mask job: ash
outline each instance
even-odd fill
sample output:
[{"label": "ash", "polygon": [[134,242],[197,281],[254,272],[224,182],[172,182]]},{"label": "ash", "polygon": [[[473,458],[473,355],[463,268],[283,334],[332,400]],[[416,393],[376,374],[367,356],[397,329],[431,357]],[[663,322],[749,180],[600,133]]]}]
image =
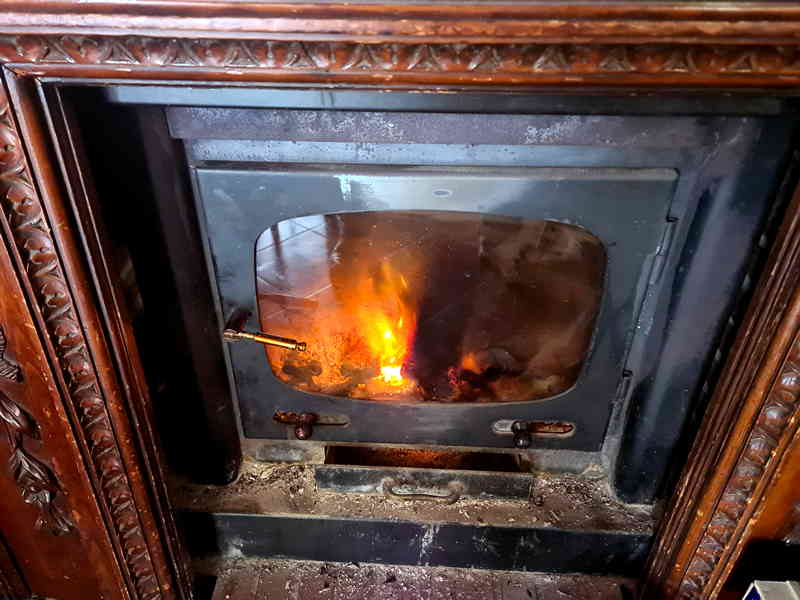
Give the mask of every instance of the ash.
[{"label": "ash", "polygon": [[278,599],[297,600],[386,600],[390,599],[421,600],[621,600],[623,587],[630,592],[634,586],[634,581],[621,578],[566,574],[530,573],[395,565],[324,563],[309,561],[251,559],[229,560],[207,557],[195,562],[195,572],[217,577],[217,587],[214,598],[250,600]]},{"label": "ash", "polygon": [[454,504],[447,505],[431,502],[409,502],[390,499],[378,494],[343,493],[319,490],[315,486],[313,465],[257,462],[247,459],[243,464],[239,480],[227,486],[212,486],[173,481],[172,489],[173,501],[178,509],[208,512],[228,512],[252,514],[286,514],[410,521],[434,523],[456,523],[476,525],[574,528],[647,534],[653,531],[653,508],[648,506],[624,504],[613,497],[605,480],[590,479],[575,475],[534,474],[527,499],[511,500],[463,498]]}]

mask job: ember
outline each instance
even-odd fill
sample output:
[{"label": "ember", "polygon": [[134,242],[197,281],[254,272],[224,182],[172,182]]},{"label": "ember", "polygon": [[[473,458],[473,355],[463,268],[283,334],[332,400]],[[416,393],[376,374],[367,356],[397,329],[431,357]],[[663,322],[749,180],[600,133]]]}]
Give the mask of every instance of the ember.
[{"label": "ember", "polygon": [[574,384],[587,353],[600,302],[606,255],[597,238],[579,228],[557,223],[485,217],[469,213],[378,211],[292,220],[291,227],[284,222],[266,231],[259,239],[256,257],[261,324],[264,331],[308,341],[308,350],[302,354],[278,348],[266,349],[274,374],[289,385],[308,392],[384,401],[496,402],[533,400],[561,393]]}]

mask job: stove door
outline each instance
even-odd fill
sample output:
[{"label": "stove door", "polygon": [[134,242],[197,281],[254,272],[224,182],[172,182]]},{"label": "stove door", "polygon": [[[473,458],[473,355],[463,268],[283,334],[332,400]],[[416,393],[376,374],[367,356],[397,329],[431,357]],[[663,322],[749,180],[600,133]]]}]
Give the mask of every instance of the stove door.
[{"label": "stove door", "polygon": [[246,438],[284,439],[288,428],[274,419],[275,413],[312,413],[335,426],[315,426],[313,438],[324,441],[495,447],[511,447],[507,422],[518,420],[564,423],[570,426],[535,437],[534,447],[599,450],[623,374],[625,359],[653,266],[658,264],[660,244],[674,227],[668,216],[677,174],[669,169],[546,168],[303,167],[194,168],[196,191],[223,318],[240,308],[252,312],[248,327],[307,341],[306,355],[287,350],[264,351],[259,345],[235,344],[229,347],[231,370]]}]

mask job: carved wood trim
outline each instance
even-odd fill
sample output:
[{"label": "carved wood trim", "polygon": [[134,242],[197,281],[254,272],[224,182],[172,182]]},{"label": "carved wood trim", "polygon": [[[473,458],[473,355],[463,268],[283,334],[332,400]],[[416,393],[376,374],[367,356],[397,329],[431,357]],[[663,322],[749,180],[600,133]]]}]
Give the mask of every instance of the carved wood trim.
[{"label": "carved wood trim", "polygon": [[[19,403],[14,401],[0,388],[0,420],[6,431],[11,453],[9,464],[12,476],[25,502],[37,507],[39,515],[35,525],[36,530],[45,530],[55,535],[63,535],[69,533],[75,525],[59,505],[61,492],[61,487],[51,469],[34,455],[26,446],[26,440],[39,440],[38,424]],[[5,358],[6,340],[2,326],[0,327],[0,376],[15,382],[22,380],[19,367]],[[3,369],[9,374],[4,376]]]},{"label": "carved wood trim", "polygon": [[[800,488],[797,484],[800,479],[800,430],[795,430],[795,434],[785,451],[776,450],[780,455],[777,467],[769,478],[766,488],[754,499],[755,507],[744,528],[740,534],[734,534],[735,544],[731,544],[731,551],[722,560],[724,564],[720,570],[720,575],[714,589],[722,589],[728,597],[738,593],[744,594],[743,586],[748,585],[748,576],[758,576],[759,567],[753,568],[749,558],[755,557],[758,564],[759,546],[767,552],[776,551],[775,558],[779,558],[780,546],[777,542],[782,542],[787,545],[786,551],[791,555],[790,545],[800,545]],[[786,565],[786,574],[793,577],[790,561],[785,564],[775,564],[777,570]],[[778,575],[777,571],[768,576]]]},{"label": "carved wood trim", "polygon": [[[268,2],[183,0],[144,3],[131,0],[48,0],[35,3],[9,0],[0,16],[0,60],[18,75],[79,77],[302,82],[363,82],[368,84],[445,85],[659,86],[782,87],[800,86],[800,8],[787,4],[749,3],[585,3],[577,7],[554,3],[393,5],[377,4],[277,4]],[[798,278],[796,207],[789,235],[777,247],[767,271],[771,279],[753,303],[751,322],[743,327],[739,353],[732,353],[730,369],[744,372],[723,380],[677,493],[675,504],[656,542],[650,580],[660,590],[667,579],[671,593],[694,597],[707,595],[720,571],[720,561],[749,515],[747,505],[769,474],[782,438],[775,427],[786,427],[785,410],[797,410],[797,392],[781,379],[768,397],[754,374],[759,369],[770,384],[792,338],[780,339],[778,356],[769,355],[767,344],[781,334],[777,328]],[[136,503],[98,375],[67,279],[64,264],[34,185],[5,93],[0,88],[0,205],[10,220],[14,238],[79,419],[78,428],[99,484],[98,501],[108,514],[111,533],[121,548],[120,560],[134,584],[133,596],[150,599],[161,598]],[[785,377],[798,377],[796,347],[790,372]],[[44,142],[31,139],[29,149]]]},{"label": "carved wood trim", "polygon": [[270,35],[293,39],[331,39],[341,37],[363,41],[520,41],[544,43],[577,42],[581,43],[606,42],[646,43],[653,40],[686,43],[708,40],[738,43],[782,40],[788,43],[796,42],[800,9],[791,3],[762,2],[730,2],[726,3],[687,1],[675,3],[642,0],[636,1],[569,3],[503,0],[480,2],[457,2],[453,0],[433,3],[371,2],[337,3],[324,1],[280,2],[262,2],[234,0],[161,0],[155,3],[136,0],[51,0],[35,2],[16,0],[5,0],[0,18],[0,30],[17,33],[145,34],[149,32],[169,32],[180,37],[214,38],[222,31],[232,32],[234,37],[257,39]]},{"label": "carved wood trim", "polygon": [[154,600],[163,597],[156,576],[118,444],[98,381],[97,375],[83,330],[77,316],[72,296],[59,255],[38,194],[33,185],[27,162],[5,90],[0,90],[0,200],[28,278],[56,353],[85,439],[99,484],[98,502],[105,504],[116,536],[122,549],[122,558],[134,584],[137,597],[143,600]]},{"label": "carved wood trim", "polygon": [[557,81],[569,85],[571,76],[585,83],[620,83],[639,84],[708,82],[710,78],[720,85],[742,85],[751,80],[773,85],[796,85],[800,80],[800,47],[792,45],[733,45],[539,44],[396,43],[316,42],[224,39],[181,39],[175,38],[54,35],[38,36],[0,36],[0,61],[16,64],[178,68],[186,70],[204,68],[249,73],[309,73],[321,78],[328,76],[400,75],[409,80],[436,76],[443,79],[461,79],[469,75],[475,83],[483,76],[507,79],[513,84]]},{"label": "carved wood trim", "polygon": [[765,486],[780,458],[779,447],[787,444],[795,434],[800,413],[800,335],[794,340],[784,365],[778,374],[737,462],[689,564],[680,587],[680,598],[709,597],[714,575],[724,554],[731,548],[734,535],[745,523],[750,513],[754,510],[760,490]]}]

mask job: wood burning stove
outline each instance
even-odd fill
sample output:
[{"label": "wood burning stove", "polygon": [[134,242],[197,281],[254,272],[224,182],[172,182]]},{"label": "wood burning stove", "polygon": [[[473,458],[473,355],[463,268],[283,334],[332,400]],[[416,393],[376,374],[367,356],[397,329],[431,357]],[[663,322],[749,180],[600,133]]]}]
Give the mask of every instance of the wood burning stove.
[{"label": "wood burning stove", "polygon": [[513,435],[504,422],[560,422],[569,425],[567,433],[533,433],[536,446],[591,451],[601,447],[614,398],[625,369],[625,339],[633,327],[646,286],[660,283],[649,267],[678,222],[670,210],[676,172],[664,169],[433,168],[401,167],[372,169],[344,166],[224,169],[201,166],[194,171],[209,243],[210,264],[217,280],[224,315],[243,308],[252,312],[251,326],[308,344],[306,353],[270,347],[267,362],[260,347],[237,344],[229,348],[245,433],[250,438],[285,437],[285,427],[273,418],[280,412],[312,413],[339,426],[317,427],[312,439],[326,441],[514,448]]},{"label": "wood burning stove", "polygon": [[[417,96],[413,94],[282,92],[221,96],[210,91],[116,86],[98,94],[117,119],[122,104],[142,131],[147,177],[155,182],[152,227],[174,274],[152,288],[174,287],[180,309],[181,333],[213,436],[236,427],[246,455],[264,458],[282,444],[299,438],[309,445],[379,445],[519,453],[544,470],[604,473],[620,498],[630,502],[654,502],[692,406],[699,405],[738,299],[746,295],[754,248],[782,201],[776,194],[791,131],[745,105],[736,117],[693,102],[664,109],[641,102],[638,115],[619,115],[615,102],[535,98],[538,114],[529,114],[521,98]],[[258,331],[289,341],[281,348],[222,341],[225,330],[230,341]],[[179,180],[188,174],[191,186],[185,197]]]},{"label": "wood burning stove", "polygon": [[[145,372],[174,474],[189,478],[172,489],[192,551],[339,560],[379,560],[457,566],[631,574],[642,566],[654,523],[654,504],[669,487],[670,468],[693,410],[703,406],[760,259],[787,199],[781,188],[795,121],[774,120],[758,101],[721,113],[719,104],[680,98],[663,107],[642,98],[621,108],[619,99],[464,95],[211,89],[113,85],[105,89],[61,90],[82,132],[120,281],[124,282]],[[227,486],[210,495],[204,481]],[[102,139],[114,125],[114,145]]]},{"label": "wood burning stove", "polygon": [[[743,117],[533,115],[462,112],[453,104],[448,112],[331,110],[175,107],[166,109],[171,136],[184,141],[220,331],[235,312],[250,313],[242,327],[306,342],[307,353],[234,343],[224,351],[247,452],[258,457],[280,439],[311,436],[311,442],[503,449],[524,448],[557,470],[596,468],[607,471],[619,495],[631,501],[652,502],[691,405],[698,395],[746,272],[749,253],[768,217],[771,190],[753,191],[753,181],[774,180],[782,149],[788,132],[774,130],[769,120]],[[385,384],[386,366],[401,385]],[[117,100],[133,101],[124,90],[115,92]]]}]

